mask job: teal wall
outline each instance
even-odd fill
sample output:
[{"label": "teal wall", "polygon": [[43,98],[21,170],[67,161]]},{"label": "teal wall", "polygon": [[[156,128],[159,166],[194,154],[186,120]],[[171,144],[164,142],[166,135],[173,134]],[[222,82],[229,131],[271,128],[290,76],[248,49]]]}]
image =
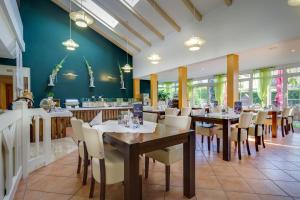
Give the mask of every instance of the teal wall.
[{"label": "teal wall", "polygon": [[[133,94],[132,88],[133,88],[132,74],[124,74],[126,90],[120,91],[120,78],[119,74],[118,63],[122,66],[126,63],[126,52],[121,49],[91,29],[83,29],[79,28],[72,22],[73,29],[72,33],[72,37],[80,46],[76,51],[72,52],[65,50],[61,43],[69,38],[69,21],[67,13],[49,0],[22,0],[20,10],[24,28],[24,38],[26,46],[26,50],[23,56],[23,66],[31,68],[31,86],[35,101],[35,105],[38,105],[41,99],[47,96],[48,92],[53,91],[55,98],[59,98],[64,102],[64,98],[79,98],[95,96],[101,96],[109,98],[121,97],[126,98],[131,98]],[[65,62],[61,71],[60,71],[54,88],[47,87],[48,81],[48,77],[56,64],[67,54],[69,55]],[[88,87],[89,83],[89,79],[83,56],[85,56],[93,68],[95,80],[95,88],[91,89]],[[69,80],[63,75],[69,72],[75,73],[79,76],[74,80]],[[106,81],[105,76],[111,76],[113,79]],[[132,58],[129,54],[129,63],[132,64]]]},{"label": "teal wall", "polygon": [[140,80],[140,93],[146,93],[150,94],[150,80]]}]

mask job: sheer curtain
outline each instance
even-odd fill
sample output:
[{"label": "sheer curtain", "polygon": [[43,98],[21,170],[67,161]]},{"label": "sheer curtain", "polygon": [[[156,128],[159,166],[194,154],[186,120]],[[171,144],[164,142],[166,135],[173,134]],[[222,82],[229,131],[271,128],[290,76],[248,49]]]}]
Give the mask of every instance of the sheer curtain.
[{"label": "sheer curtain", "polygon": [[266,69],[262,69],[258,70],[259,72],[258,90],[258,95],[261,101],[261,103],[262,107],[263,107],[267,106],[267,102],[268,92],[269,91],[272,79],[271,69],[269,68],[264,68]]}]

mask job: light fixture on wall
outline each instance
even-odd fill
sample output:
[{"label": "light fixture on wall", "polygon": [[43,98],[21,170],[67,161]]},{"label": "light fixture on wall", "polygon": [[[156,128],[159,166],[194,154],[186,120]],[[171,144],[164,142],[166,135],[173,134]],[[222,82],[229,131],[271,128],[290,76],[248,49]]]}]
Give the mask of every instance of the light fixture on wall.
[{"label": "light fixture on wall", "polygon": [[[187,46],[190,51],[197,51],[201,49],[201,47],[205,42],[204,40],[197,36],[194,36],[194,35],[186,41],[185,42],[184,44]],[[194,11],[193,15],[195,23],[196,26],[197,21],[196,23],[195,14],[195,9],[196,9],[194,5]]]},{"label": "light fixture on wall", "polygon": [[[72,41],[72,30],[71,23],[71,19],[69,16],[69,39],[61,43],[66,47],[67,50],[72,51],[77,50],[75,49],[79,47],[79,43],[78,45],[73,39]],[[71,0],[69,0],[69,11],[71,14]]]},{"label": "light fixture on wall", "polygon": [[161,59],[161,57],[157,54],[152,54],[152,55],[148,57],[148,61],[149,59],[151,63],[154,64],[159,64],[159,63]]},{"label": "light fixture on wall", "polygon": [[127,62],[122,68],[125,73],[130,73],[133,68],[128,64],[128,40],[126,37],[126,48],[127,58]]},{"label": "light fixture on wall", "polygon": [[81,10],[79,11],[70,12],[70,18],[75,21],[75,24],[80,27],[85,28],[93,23],[93,21],[92,17],[91,17],[84,12],[82,4],[82,0],[81,1],[81,5],[80,3]]},{"label": "light fixture on wall", "polygon": [[288,5],[291,6],[300,6],[300,0],[288,0]]}]

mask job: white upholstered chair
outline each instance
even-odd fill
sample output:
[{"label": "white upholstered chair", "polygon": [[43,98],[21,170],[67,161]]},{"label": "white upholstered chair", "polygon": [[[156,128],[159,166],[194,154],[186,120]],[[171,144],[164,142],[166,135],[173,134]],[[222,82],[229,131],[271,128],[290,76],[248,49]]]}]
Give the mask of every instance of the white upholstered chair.
[{"label": "white upholstered chair", "polygon": [[165,115],[177,116],[179,112],[180,111],[176,108],[166,108],[165,111]]},{"label": "white upholstered chair", "polygon": [[180,115],[183,116],[190,116],[191,112],[192,109],[189,107],[185,107],[181,108],[181,110]]},{"label": "white upholstered chair", "polygon": [[71,124],[75,140],[79,141],[78,142],[78,151],[79,155],[78,158],[78,162],[77,173],[79,174],[81,170],[82,161],[83,159],[83,168],[84,166],[83,173],[83,179],[82,184],[85,185],[86,185],[87,179],[89,157],[87,151],[86,147],[82,130],[83,121],[74,117],[70,119],[71,123]]},{"label": "white upholstered chair", "polygon": [[86,122],[82,126],[83,133],[88,153],[91,157],[91,171],[92,173],[89,198],[93,197],[95,182],[96,180],[100,185],[100,200],[105,200],[105,190],[106,184],[113,184],[123,182],[124,178],[124,160],[121,154],[118,150],[111,148],[106,149],[104,146],[102,136],[103,133],[100,132],[96,129],[92,128]]},{"label": "white upholstered chair", "polygon": [[258,112],[253,124],[249,127],[249,135],[255,137],[255,145],[257,153],[258,151],[258,147],[259,141],[261,138],[262,145],[263,143],[263,148],[265,148],[264,137],[264,125],[266,120],[267,114],[267,112],[265,111],[260,111]]},{"label": "white upholstered chair", "polygon": [[[165,171],[166,191],[169,191],[170,185],[170,165],[179,161],[183,159],[183,145],[181,144],[150,152],[145,154],[145,178],[148,178],[149,164],[149,157],[150,157],[164,164],[165,164]],[[189,130],[190,128],[191,121],[191,117],[185,116],[171,116],[167,115],[165,118],[164,123],[165,125],[175,127],[184,130]]]},{"label": "white upholstered chair", "polygon": [[[242,112],[240,115],[239,119],[239,123],[237,125],[233,125],[231,128],[231,141],[233,141],[237,144],[238,148],[238,156],[241,161],[241,143],[242,141],[246,141],[248,155],[251,155],[248,139],[248,131],[251,124],[253,115],[252,114],[251,112]],[[216,133],[218,140],[218,153],[219,151],[219,142],[223,137],[223,130],[222,132],[220,128]]]},{"label": "white upholstered chair", "polygon": [[159,116],[155,113],[153,113],[143,112],[143,120],[146,121],[157,123],[158,117]]}]

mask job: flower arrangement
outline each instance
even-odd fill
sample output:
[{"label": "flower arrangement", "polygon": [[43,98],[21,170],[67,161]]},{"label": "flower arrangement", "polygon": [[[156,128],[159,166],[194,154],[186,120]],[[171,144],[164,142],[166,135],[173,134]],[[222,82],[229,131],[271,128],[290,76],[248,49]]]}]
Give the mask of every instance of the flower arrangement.
[{"label": "flower arrangement", "polygon": [[86,58],[83,56],[83,57],[85,61],[89,76],[90,80],[90,83],[89,87],[95,87],[94,84],[94,78],[93,74],[92,67],[88,62]]},{"label": "flower arrangement", "polygon": [[63,66],[63,64],[68,56],[67,54],[54,68],[52,71],[51,75],[49,75],[49,82],[48,86],[54,86],[54,81],[58,73]]}]

